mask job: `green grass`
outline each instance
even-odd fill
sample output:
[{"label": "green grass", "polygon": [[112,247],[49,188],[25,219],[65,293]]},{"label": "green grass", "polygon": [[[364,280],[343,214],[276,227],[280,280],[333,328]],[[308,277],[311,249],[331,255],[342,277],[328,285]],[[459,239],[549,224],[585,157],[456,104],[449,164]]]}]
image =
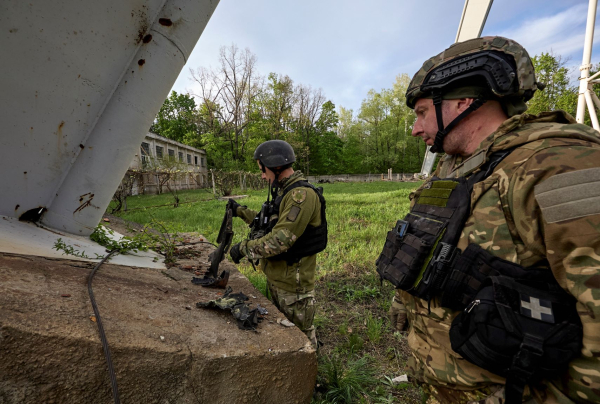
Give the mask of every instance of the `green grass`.
[{"label": "green grass", "polygon": [[[318,255],[316,293],[318,309],[315,320],[318,339],[325,344],[320,350],[319,378],[322,392],[313,403],[370,403],[391,402],[414,403],[420,402],[420,390],[412,385],[399,389],[389,385],[389,379],[404,373],[408,350],[404,336],[392,333],[387,316],[394,290],[388,282],[381,285],[374,263],[381,250],[387,233],[398,219],[403,218],[409,208],[408,194],[420,184],[410,183],[373,182],[369,183],[345,183],[323,184],[327,207],[329,242],[326,250]],[[129,197],[128,204],[130,211],[118,213],[125,219],[145,225],[154,219],[171,224],[180,232],[199,232],[210,241],[215,242],[223,215],[226,202],[214,199],[211,194],[203,190],[180,192],[181,202],[198,201],[193,203],[184,203],[177,208],[171,206],[149,207],[173,203],[171,194]],[[266,290],[266,280],[263,274],[255,271],[245,259],[238,267],[264,295]],[[259,210],[267,195],[266,190],[244,192],[248,197],[237,201],[251,209]],[[234,219],[234,244],[248,236],[248,227],[241,219]],[[241,194],[241,190],[234,190],[234,194]]]}]

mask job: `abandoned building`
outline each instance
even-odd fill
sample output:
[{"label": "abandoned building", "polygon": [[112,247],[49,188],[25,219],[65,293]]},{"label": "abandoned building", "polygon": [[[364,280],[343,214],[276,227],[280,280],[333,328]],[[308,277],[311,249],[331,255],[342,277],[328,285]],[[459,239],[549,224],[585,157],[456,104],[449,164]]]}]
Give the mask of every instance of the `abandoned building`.
[{"label": "abandoned building", "polygon": [[133,176],[132,195],[160,193],[161,172],[178,172],[168,179],[170,184],[178,189],[196,189],[207,185],[207,163],[205,150],[195,148],[148,131],[138,151],[130,163],[126,176]]}]

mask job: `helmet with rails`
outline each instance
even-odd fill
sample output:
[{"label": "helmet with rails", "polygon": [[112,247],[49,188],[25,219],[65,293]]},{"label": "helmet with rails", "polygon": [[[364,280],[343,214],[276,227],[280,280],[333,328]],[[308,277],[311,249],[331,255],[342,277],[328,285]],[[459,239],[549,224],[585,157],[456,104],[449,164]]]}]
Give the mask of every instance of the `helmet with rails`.
[{"label": "helmet with rails", "polygon": [[296,161],[293,147],[288,143],[281,140],[270,140],[259,145],[254,152],[254,159],[259,161],[263,167],[271,169],[289,166]]},{"label": "helmet with rails", "polygon": [[[431,152],[443,152],[443,139],[458,122],[489,100],[498,100],[509,117],[524,112],[527,108],[525,102],[532,98],[536,89],[543,89],[544,85],[536,82],[533,64],[526,50],[515,41],[500,36],[477,38],[454,44],[444,51],[426,61],[421,68],[414,76],[406,91],[406,102],[408,107],[414,109],[417,100],[421,98],[432,98],[435,107],[438,129]],[[441,102],[445,99],[458,99],[461,98],[474,98],[475,100],[468,108],[444,128],[443,124]]]}]

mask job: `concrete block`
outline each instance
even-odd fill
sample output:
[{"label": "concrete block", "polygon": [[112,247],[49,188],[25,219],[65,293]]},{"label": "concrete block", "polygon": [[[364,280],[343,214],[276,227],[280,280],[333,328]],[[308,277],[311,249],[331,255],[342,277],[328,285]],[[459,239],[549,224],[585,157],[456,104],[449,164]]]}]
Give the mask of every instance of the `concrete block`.
[{"label": "concrete block", "polygon": [[[97,272],[92,285],[111,351],[122,403],[211,403],[310,403],[317,372],[316,354],[305,335],[295,327],[288,328],[276,322],[285,317],[265,298],[228,261],[220,264],[232,272],[229,283],[236,292],[241,291],[250,297],[251,309],[259,303],[270,312],[255,332],[240,330],[228,312],[196,308],[195,303],[218,298],[223,290],[207,289],[191,284],[192,274],[182,271],[178,277],[160,270],[105,264]],[[112,403],[109,375],[87,289],[87,278],[94,264],[84,262],[0,253],[0,403]]]}]

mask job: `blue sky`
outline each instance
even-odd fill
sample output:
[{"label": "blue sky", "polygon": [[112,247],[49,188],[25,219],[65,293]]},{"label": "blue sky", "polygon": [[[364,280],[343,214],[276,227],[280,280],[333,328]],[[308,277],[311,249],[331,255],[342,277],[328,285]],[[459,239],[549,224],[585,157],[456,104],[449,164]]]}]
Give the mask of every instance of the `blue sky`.
[{"label": "blue sky", "polygon": [[[265,76],[272,72],[289,75],[295,83],[322,89],[326,97],[339,106],[358,110],[369,89],[391,88],[397,74],[408,73],[411,77],[426,59],[440,52],[454,41],[463,7],[464,0],[250,0],[221,0],[173,88],[177,92],[194,92],[194,84],[190,79],[190,68],[217,66],[219,47],[235,44],[240,48],[247,48],[256,55],[258,72]],[[588,0],[494,0],[483,34],[508,36],[525,46],[531,55],[552,51],[568,59],[568,65],[577,68],[581,64]],[[600,40],[596,39],[591,63],[600,62]],[[597,21],[595,37],[600,38],[600,21]]]}]

